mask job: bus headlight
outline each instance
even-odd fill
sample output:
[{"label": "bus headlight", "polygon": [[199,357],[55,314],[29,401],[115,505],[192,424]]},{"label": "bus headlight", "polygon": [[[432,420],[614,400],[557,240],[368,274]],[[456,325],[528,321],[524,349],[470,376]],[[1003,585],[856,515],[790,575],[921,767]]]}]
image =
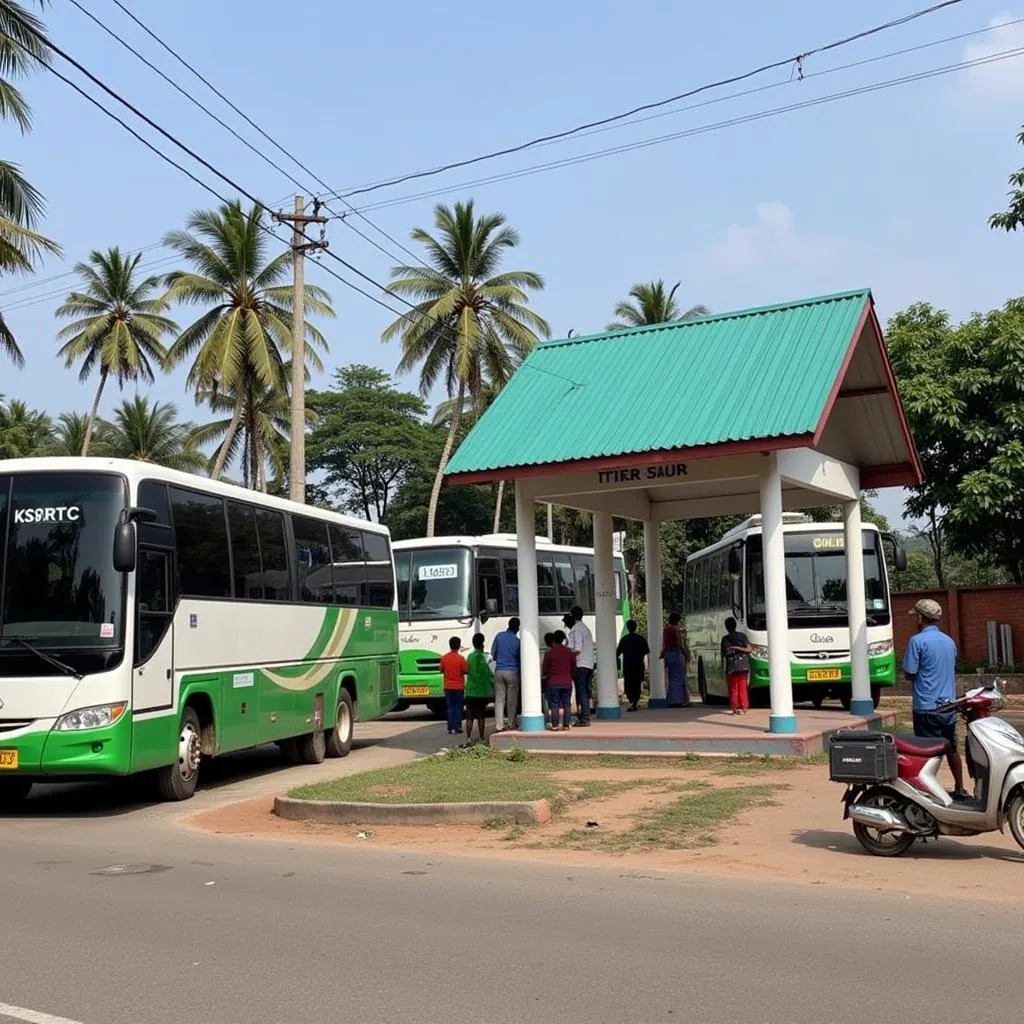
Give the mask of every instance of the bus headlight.
[{"label": "bus headlight", "polygon": [[891,653],[893,649],[893,642],[889,640],[869,644],[867,648],[867,653],[869,657],[880,657]]},{"label": "bus headlight", "polygon": [[124,713],[128,704],[124,702],[119,703],[88,707],[65,714],[58,719],[54,727],[55,731],[75,731],[108,727],[118,721]]},{"label": "bus headlight", "polygon": [[768,647],[753,645],[749,656],[757,660],[764,661],[768,661]]}]

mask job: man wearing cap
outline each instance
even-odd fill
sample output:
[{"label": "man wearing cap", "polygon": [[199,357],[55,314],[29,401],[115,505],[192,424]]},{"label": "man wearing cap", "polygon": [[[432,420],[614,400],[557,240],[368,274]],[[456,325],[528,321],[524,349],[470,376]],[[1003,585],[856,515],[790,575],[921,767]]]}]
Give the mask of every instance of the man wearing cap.
[{"label": "man wearing cap", "polygon": [[949,740],[952,749],[946,757],[954,779],[954,798],[962,799],[969,796],[964,787],[962,760],[957,750],[956,727],[956,715],[938,713],[935,708],[956,699],[956,671],[957,649],[953,639],[938,628],[942,613],[941,606],[932,599],[920,599],[910,613],[916,617],[918,632],[910,639],[904,656],[903,667],[906,678],[912,683],[914,732],[916,736]]}]

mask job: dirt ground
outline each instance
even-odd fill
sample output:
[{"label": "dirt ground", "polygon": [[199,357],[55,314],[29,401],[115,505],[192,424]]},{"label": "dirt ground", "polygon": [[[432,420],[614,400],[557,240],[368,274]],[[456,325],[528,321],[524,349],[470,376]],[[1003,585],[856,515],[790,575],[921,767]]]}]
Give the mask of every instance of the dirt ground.
[{"label": "dirt ground", "polygon": [[[567,864],[619,867],[623,872],[675,872],[772,880],[866,890],[1003,901],[1024,900],[1024,855],[1008,833],[917,843],[907,855],[891,860],[863,854],[842,814],[840,786],[830,782],[825,764],[784,771],[732,774],[695,769],[585,768],[559,773],[562,781],[611,783],[640,778],[650,781],[645,786],[571,804],[547,824],[527,829],[477,826],[395,827],[332,826],[281,820],[272,814],[273,796],[207,811],[188,819],[189,826],[219,834],[281,840],[421,851],[425,857],[470,855]],[[601,841],[629,829],[643,810],[675,801],[683,784],[719,787],[771,786],[780,788],[722,826],[697,834],[693,848],[633,850],[624,854],[586,848],[587,822]],[[971,868],[985,867],[984,880]]]}]

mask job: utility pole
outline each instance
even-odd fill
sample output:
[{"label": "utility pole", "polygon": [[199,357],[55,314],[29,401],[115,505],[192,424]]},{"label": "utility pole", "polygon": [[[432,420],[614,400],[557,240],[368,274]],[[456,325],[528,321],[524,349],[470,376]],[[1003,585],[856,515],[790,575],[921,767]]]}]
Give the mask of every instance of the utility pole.
[{"label": "utility pole", "polygon": [[304,300],[304,259],[306,252],[328,248],[322,229],[320,240],[312,240],[305,234],[304,227],[309,224],[326,224],[329,219],[319,214],[320,203],[315,199],[313,215],[306,215],[304,197],[296,194],[293,214],[287,214],[282,211],[272,215],[275,221],[292,224],[293,278],[294,300],[292,340],[292,357],[290,411],[290,482],[289,495],[292,501],[305,502],[305,371]]}]

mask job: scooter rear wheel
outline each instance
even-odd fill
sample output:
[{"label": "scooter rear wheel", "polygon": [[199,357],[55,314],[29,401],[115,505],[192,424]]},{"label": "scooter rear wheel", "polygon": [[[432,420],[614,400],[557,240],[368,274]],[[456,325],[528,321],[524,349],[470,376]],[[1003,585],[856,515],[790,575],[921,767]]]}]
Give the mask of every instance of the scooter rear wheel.
[{"label": "scooter rear wheel", "polygon": [[[880,831],[858,822],[853,822],[854,835],[866,851],[876,856],[893,857],[905,854],[912,846],[916,837],[912,834]],[[858,803],[865,806],[899,810],[900,801],[892,792],[877,787],[866,793]]]}]

